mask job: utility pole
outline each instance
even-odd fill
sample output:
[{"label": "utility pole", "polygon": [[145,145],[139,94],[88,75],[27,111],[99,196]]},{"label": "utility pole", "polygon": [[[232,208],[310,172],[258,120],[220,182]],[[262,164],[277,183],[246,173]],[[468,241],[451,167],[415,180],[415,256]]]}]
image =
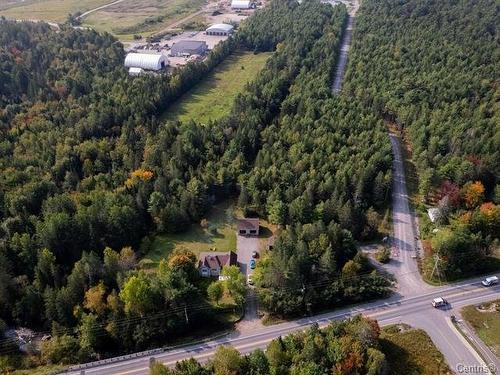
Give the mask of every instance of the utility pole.
[{"label": "utility pole", "polygon": [[188,314],[187,313],[187,308],[185,304],[184,310],[185,314],[186,324],[189,324]]},{"label": "utility pole", "polygon": [[433,278],[434,274],[436,274],[439,280],[440,284],[442,284],[441,273],[439,266],[439,264],[441,261],[440,255],[439,254],[435,254],[434,257],[434,266],[431,275],[431,279]]}]

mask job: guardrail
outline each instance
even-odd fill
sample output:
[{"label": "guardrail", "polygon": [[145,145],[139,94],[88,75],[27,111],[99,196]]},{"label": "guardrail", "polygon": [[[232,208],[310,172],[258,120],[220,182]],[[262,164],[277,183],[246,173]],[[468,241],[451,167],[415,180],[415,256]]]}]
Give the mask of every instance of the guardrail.
[{"label": "guardrail", "polygon": [[83,364],[75,365],[68,367],[63,373],[67,373],[69,372],[83,370],[107,364],[114,363],[136,358],[150,356],[155,354],[162,353],[167,349],[163,348],[156,348],[158,349],[153,349],[145,351],[133,353],[117,357],[114,357],[97,361],[87,363]]}]

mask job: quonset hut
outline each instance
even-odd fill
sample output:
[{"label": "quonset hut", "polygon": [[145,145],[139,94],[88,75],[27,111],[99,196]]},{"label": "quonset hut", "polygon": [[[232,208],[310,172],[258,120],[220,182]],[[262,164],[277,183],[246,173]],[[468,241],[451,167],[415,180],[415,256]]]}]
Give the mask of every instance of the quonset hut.
[{"label": "quonset hut", "polygon": [[222,24],[215,24],[206,29],[206,34],[209,35],[213,35],[224,36],[229,35],[233,33],[234,28],[233,26],[229,24],[225,24],[221,23]]},{"label": "quonset hut", "polygon": [[161,54],[137,53],[127,53],[124,64],[129,70],[130,73],[137,71],[137,69],[131,69],[134,68],[139,68],[143,70],[157,71],[162,70],[166,68],[168,64],[168,60],[166,56]]}]

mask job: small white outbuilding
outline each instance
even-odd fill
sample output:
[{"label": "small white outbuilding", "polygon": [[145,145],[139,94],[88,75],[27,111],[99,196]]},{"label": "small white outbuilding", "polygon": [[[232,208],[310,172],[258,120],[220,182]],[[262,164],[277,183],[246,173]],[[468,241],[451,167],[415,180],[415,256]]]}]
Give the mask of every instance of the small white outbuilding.
[{"label": "small white outbuilding", "polygon": [[209,35],[217,35],[224,36],[229,35],[233,33],[234,28],[232,25],[228,24],[220,23],[222,24],[215,24],[206,29],[206,34]]},{"label": "small white outbuilding", "polygon": [[251,0],[232,0],[231,4],[231,8],[234,9],[250,9],[254,7],[256,7],[255,6]]},{"label": "small white outbuilding", "polygon": [[166,68],[168,64],[168,60],[166,56],[162,54],[138,53],[127,53],[124,64],[128,68],[139,68],[144,70],[148,70],[157,71]]}]

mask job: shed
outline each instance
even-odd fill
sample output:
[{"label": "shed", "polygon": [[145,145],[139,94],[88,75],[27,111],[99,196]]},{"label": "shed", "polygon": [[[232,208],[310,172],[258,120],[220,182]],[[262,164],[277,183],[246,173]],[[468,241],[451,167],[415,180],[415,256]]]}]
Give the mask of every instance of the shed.
[{"label": "shed", "polygon": [[234,9],[250,9],[255,7],[254,2],[253,4],[251,0],[232,0],[231,4],[231,8]]},{"label": "shed", "polygon": [[259,219],[257,218],[244,218],[239,220],[238,221],[237,226],[238,234],[243,235],[258,236],[259,234]]},{"label": "shed", "polygon": [[165,68],[168,64],[168,60],[166,56],[162,54],[138,53],[128,53],[125,59],[124,66],[130,68],[140,68],[144,70],[150,70],[157,71]]},{"label": "shed", "polygon": [[427,211],[430,219],[433,223],[439,220],[440,218],[440,210],[437,208],[429,208]]},{"label": "shed", "polygon": [[233,33],[234,28],[233,26],[229,24],[225,24],[221,23],[222,24],[215,24],[206,29],[206,34],[209,35],[219,35],[224,36],[229,35]]},{"label": "shed", "polygon": [[130,76],[137,76],[143,73],[143,69],[142,68],[134,67],[130,67],[128,71]]},{"label": "shed", "polygon": [[171,56],[198,55],[204,55],[208,48],[206,41],[186,40],[182,40],[172,45],[170,52]]}]

